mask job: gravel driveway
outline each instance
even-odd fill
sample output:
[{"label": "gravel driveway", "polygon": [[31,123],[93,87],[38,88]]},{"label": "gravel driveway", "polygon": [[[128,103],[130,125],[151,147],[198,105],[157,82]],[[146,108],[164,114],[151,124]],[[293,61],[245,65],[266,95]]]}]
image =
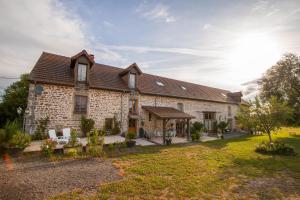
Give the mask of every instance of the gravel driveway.
[{"label": "gravel driveway", "polygon": [[95,190],[99,184],[120,179],[117,169],[112,164],[110,160],[94,159],[72,160],[57,162],[48,162],[50,161],[35,159],[37,160],[16,160],[12,161],[12,170],[7,170],[6,162],[0,161],[0,200],[13,199],[13,200],[22,199],[22,200],[29,199],[42,199],[49,196],[63,192],[69,191],[76,188],[80,188],[86,190]]}]

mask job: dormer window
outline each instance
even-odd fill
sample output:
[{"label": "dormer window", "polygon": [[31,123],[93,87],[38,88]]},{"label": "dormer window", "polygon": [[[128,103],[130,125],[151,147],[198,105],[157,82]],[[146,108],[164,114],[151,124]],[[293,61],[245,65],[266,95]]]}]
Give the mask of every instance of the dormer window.
[{"label": "dormer window", "polygon": [[129,73],[129,88],[131,89],[135,89],[136,87],[136,75],[132,73]]},{"label": "dormer window", "polygon": [[78,70],[77,81],[83,82],[86,81],[87,69],[87,65],[85,64],[78,64]]}]

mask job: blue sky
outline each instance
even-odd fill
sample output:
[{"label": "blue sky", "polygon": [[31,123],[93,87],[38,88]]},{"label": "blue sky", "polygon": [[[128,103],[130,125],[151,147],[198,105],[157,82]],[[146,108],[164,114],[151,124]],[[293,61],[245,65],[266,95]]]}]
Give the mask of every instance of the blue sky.
[{"label": "blue sky", "polygon": [[[84,49],[94,54],[97,62],[122,67],[126,67],[135,61],[144,72],[235,91],[246,90],[244,83],[260,78],[262,74],[280,58],[283,53],[290,52],[300,54],[300,1],[296,0],[279,1],[275,0],[256,0],[224,1],[220,0],[202,1],[198,0],[174,1],[130,1],[66,0],[62,1],[56,0],[28,0],[24,1],[18,0],[6,1],[0,0],[0,39],[1,45],[0,49],[1,57],[0,76],[17,77],[22,73],[30,71],[42,51],[71,56]],[[0,89],[5,87],[13,80],[0,80]]]}]

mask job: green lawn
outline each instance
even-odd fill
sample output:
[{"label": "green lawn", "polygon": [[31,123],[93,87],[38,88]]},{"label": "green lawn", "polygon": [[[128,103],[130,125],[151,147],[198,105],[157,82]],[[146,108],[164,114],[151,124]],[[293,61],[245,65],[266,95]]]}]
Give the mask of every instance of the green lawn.
[{"label": "green lawn", "polygon": [[[300,156],[281,156],[261,155],[254,152],[255,146],[263,140],[267,140],[267,136],[249,136],[241,138],[203,143],[196,143],[166,147],[161,146],[137,148],[134,154],[126,154],[112,160],[120,170],[120,174],[125,177],[120,181],[106,184],[100,186],[97,192],[90,194],[87,192],[79,189],[71,193],[62,194],[52,199],[247,199],[251,198],[256,199],[300,199]],[[287,142],[295,147],[298,154],[300,154],[300,129],[284,128],[276,135],[272,137]],[[298,136],[288,136],[289,131],[297,132]]]}]

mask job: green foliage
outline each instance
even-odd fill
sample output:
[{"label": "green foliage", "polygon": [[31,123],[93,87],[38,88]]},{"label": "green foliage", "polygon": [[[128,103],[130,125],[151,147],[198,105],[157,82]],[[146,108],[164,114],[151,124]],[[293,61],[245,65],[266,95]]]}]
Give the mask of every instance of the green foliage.
[{"label": "green foliage", "polygon": [[31,141],[31,138],[29,134],[23,133],[21,131],[17,131],[8,142],[8,147],[11,148],[18,148],[23,149],[27,147],[27,145],[28,147]]},{"label": "green foliage", "polygon": [[91,145],[87,148],[89,149],[88,151],[89,155],[94,156],[92,157],[97,157],[102,156],[103,152],[103,146],[101,145]]},{"label": "green foliage", "polygon": [[112,143],[111,142],[108,146],[108,150],[110,151],[114,151],[115,149],[115,145]]},{"label": "green foliage", "polygon": [[274,96],[281,101],[286,101],[288,106],[293,109],[293,117],[288,120],[289,123],[300,125],[300,102],[299,98],[300,94],[300,83],[299,79],[300,75],[300,57],[294,54],[286,54],[273,66],[265,73],[259,84],[261,85],[260,91],[260,95],[262,98],[267,100]]},{"label": "green foliage", "polygon": [[[20,123],[22,121],[24,113],[27,107],[27,103],[29,87],[29,83],[28,78],[29,78],[29,74],[24,74],[20,76],[20,80],[15,82],[6,89],[2,99],[2,102],[0,104],[0,111],[1,115],[0,122],[0,127],[3,127],[6,123],[8,121],[13,121],[17,119]],[[20,115],[16,112],[18,107],[22,108],[22,111]]]},{"label": "green foliage", "polygon": [[113,122],[113,127],[111,131],[112,136],[113,135],[117,135],[120,134],[121,131],[120,126],[120,122],[115,118],[117,117],[114,117]]},{"label": "green foliage", "polygon": [[217,128],[221,130],[221,133],[224,133],[226,128],[228,127],[228,122],[222,121],[220,121],[217,126],[219,127]]},{"label": "green foliage", "polygon": [[42,154],[46,157],[51,157],[53,155],[55,147],[56,147],[57,144],[58,143],[49,139],[48,139],[46,140],[45,140],[41,146]]},{"label": "green foliage", "polygon": [[136,133],[135,132],[129,131],[126,135],[126,140],[131,141],[136,137]]},{"label": "green foliage", "polygon": [[[262,101],[258,98],[256,97],[254,102],[250,102],[250,105],[246,112],[242,111],[243,113],[239,112],[237,119],[238,119],[238,123],[245,126],[254,125],[259,128],[259,130],[263,132],[264,133],[268,134],[270,142],[271,144],[272,142],[271,133],[279,130],[283,124],[285,124],[286,120],[289,119],[292,113],[292,109],[287,105],[287,102],[284,102],[278,101],[276,97],[272,97],[267,101]],[[251,120],[251,124],[249,124],[245,118],[250,115],[249,120]]]},{"label": "green foliage", "polygon": [[104,141],[104,139],[102,135],[100,135],[98,130],[96,129],[95,129],[89,133],[88,136],[88,140],[87,144],[90,145],[103,145]]},{"label": "green foliage", "polygon": [[68,143],[63,146],[66,147],[73,147],[82,146],[82,144],[78,142],[77,133],[78,132],[74,129],[72,129],[70,135],[71,136]]},{"label": "green foliage", "polygon": [[[5,127],[0,132],[0,145],[2,148],[6,148],[9,147],[9,143],[11,139],[12,139],[14,135],[20,132],[20,125],[18,120],[15,120],[11,122],[9,121],[7,121]],[[16,138],[11,142],[16,142],[17,138]]]},{"label": "green foliage", "polygon": [[87,136],[87,132],[88,133],[93,129],[95,124],[94,120],[90,118],[87,118],[84,116],[81,117],[81,122],[80,127],[84,137]]},{"label": "green foliage", "polygon": [[197,122],[197,121],[193,123],[191,127],[191,137],[192,141],[198,141],[200,140],[201,134],[203,131],[204,127],[203,123],[199,122]]},{"label": "green foliage", "polygon": [[88,136],[88,141],[87,146],[89,155],[93,156],[94,157],[98,157],[102,155],[103,146],[104,142],[104,138],[101,136],[97,130],[98,129],[95,129],[89,133]]},{"label": "green foliage", "polygon": [[49,117],[44,117],[46,118],[42,118],[38,120],[37,121],[37,127],[35,132],[33,136],[32,135],[33,140],[42,140],[46,138],[47,138],[47,128],[49,121]]},{"label": "green foliage", "polygon": [[66,156],[70,157],[74,157],[78,156],[78,154],[77,149],[73,148],[71,149],[69,149],[66,155]]},{"label": "green foliage", "polygon": [[286,143],[276,141],[273,143],[271,143],[263,141],[263,142],[258,145],[255,150],[256,152],[264,154],[268,154],[285,155],[296,155],[296,153],[293,146],[290,145]]}]

